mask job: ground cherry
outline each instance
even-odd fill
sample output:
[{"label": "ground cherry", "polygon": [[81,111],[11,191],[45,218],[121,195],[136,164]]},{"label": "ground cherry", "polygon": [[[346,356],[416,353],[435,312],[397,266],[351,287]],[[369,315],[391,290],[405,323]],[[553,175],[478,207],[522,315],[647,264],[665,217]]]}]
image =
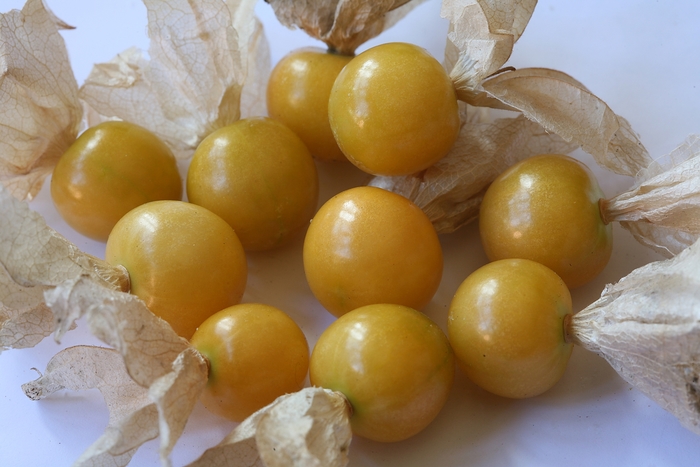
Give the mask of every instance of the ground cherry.
[{"label": "ground cherry", "polygon": [[309,364],[309,348],[302,330],[287,314],[277,308],[262,304],[248,303],[233,306],[218,312],[206,319],[192,336],[191,344],[206,357],[209,363],[209,376],[207,385],[201,397],[202,404],[212,412],[234,421],[239,422],[284,394],[298,391],[303,387]]},{"label": "ground cherry", "polygon": [[267,88],[267,106],[269,116],[284,123],[298,135],[306,145],[314,157],[320,160],[330,160],[345,161],[346,159],[334,138],[328,118],[328,101],[333,83],[342,69],[353,57],[332,52],[317,48],[310,47],[293,51],[281,59],[271,72]]},{"label": "ground cherry", "polygon": [[612,228],[602,220],[599,203],[604,196],[594,176],[585,165],[573,158],[562,155],[541,155],[524,160],[508,169],[492,183],[485,194],[480,210],[479,226],[483,247],[490,260],[509,258],[522,258],[534,260],[545,265],[557,273],[570,288],[579,286],[591,280],[604,268],[610,258],[612,247]]},{"label": "ground cherry", "polygon": [[310,363],[310,380],[312,385],[339,391],[345,395],[352,407],[351,424],[353,433],[377,441],[390,442],[403,440],[420,432],[436,417],[447,399],[454,378],[454,356],[446,337],[441,329],[425,315],[408,307],[398,305],[378,304],[362,307],[346,314],[333,323],[322,333],[313,350]]},{"label": "ground cherry", "polygon": [[190,338],[197,327],[212,314],[240,301],[245,288],[247,277],[247,265],[244,251],[233,229],[222,219],[210,211],[197,205],[180,201],[155,201],[137,207],[119,220],[110,234],[106,246],[105,259],[111,264],[124,266],[130,275],[130,292],[142,299],[153,313],[167,321],[180,336]]},{"label": "ground cherry", "polygon": [[250,250],[266,250],[282,245],[307,226],[316,209],[319,189],[316,166],[308,150],[303,143],[291,130],[281,123],[268,118],[248,118],[224,127],[210,134],[197,148],[188,171],[187,180],[187,193],[189,201],[207,208],[222,217],[234,229],[245,249]]},{"label": "ground cherry", "polygon": [[347,190],[333,197],[322,206],[312,221],[304,241],[303,258],[306,277],[312,292],[324,307],[334,315],[339,316],[361,306],[378,303],[394,303],[421,309],[431,300],[441,280],[443,265],[442,249],[436,232],[427,216],[414,204],[400,195],[378,188],[364,186]]},{"label": "ground cherry", "polygon": [[565,341],[565,322],[572,313],[572,305],[569,291],[562,280],[550,269],[533,261],[521,259],[508,259],[490,263],[476,270],[460,285],[451,303],[448,318],[448,335],[459,365],[471,380],[488,391],[504,397],[523,398],[535,396],[551,388],[562,377],[574,345]]},{"label": "ground cherry", "polygon": [[441,64],[422,48],[407,43],[388,43],[371,48],[358,55],[345,66],[334,83],[329,100],[328,108],[331,127],[341,149],[350,161],[366,172],[382,175],[406,175],[424,170],[445,156],[456,140],[460,127],[457,100],[453,85]]},{"label": "ground cherry", "polygon": [[57,210],[63,219],[74,229],[84,235],[100,241],[105,241],[116,222],[132,208],[150,201],[166,199],[180,200],[182,193],[182,183],[174,156],[168,147],[153,133],[137,125],[122,121],[108,121],[86,129],[62,156],[54,169],[51,181],[51,195]]}]

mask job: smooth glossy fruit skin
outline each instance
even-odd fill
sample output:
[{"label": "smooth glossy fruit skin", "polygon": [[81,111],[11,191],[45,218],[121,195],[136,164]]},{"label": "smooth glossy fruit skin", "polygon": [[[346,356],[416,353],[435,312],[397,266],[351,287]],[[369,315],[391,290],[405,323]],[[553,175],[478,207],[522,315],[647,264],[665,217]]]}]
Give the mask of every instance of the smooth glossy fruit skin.
[{"label": "smooth glossy fruit skin", "polygon": [[448,336],[459,365],[473,382],[492,393],[509,398],[524,398],[536,396],[551,388],[563,375],[574,345],[565,341],[565,321],[572,313],[572,305],[569,291],[561,279],[552,271],[539,263],[522,259],[508,259],[490,263],[476,270],[460,285],[451,303],[448,316]]},{"label": "smooth glossy fruit skin", "polygon": [[310,366],[310,380],[312,385],[339,391],[345,395],[352,407],[351,426],[355,434],[375,441],[392,442],[409,438],[424,429],[439,413],[449,394],[454,379],[454,355],[442,330],[424,314],[410,308],[398,305],[377,304],[362,307],[342,316],[323,332],[312,351]]},{"label": "smooth glossy fruit skin", "polygon": [[341,70],[353,57],[330,52],[319,48],[309,47],[293,51],[281,59],[271,72],[267,88],[267,101],[268,115],[272,118],[280,121],[286,125],[300,137],[315,158],[326,161],[347,161],[334,138],[328,118],[328,102],[332,86]]},{"label": "smooth glossy fruit skin", "polygon": [[594,176],[584,164],[568,156],[548,154],[529,158],[511,167],[497,178],[490,186],[484,196],[480,210],[479,226],[483,248],[490,260],[509,258],[524,258],[542,263],[557,273],[571,289],[584,284],[601,272],[609,260],[612,249],[612,227],[604,223],[600,213],[599,202],[604,196]]},{"label": "smooth glossy fruit skin", "polygon": [[167,321],[179,336],[189,339],[200,324],[214,313],[239,302],[244,292],[247,279],[247,264],[244,251],[233,229],[222,219],[210,211],[197,205],[180,201],[155,201],[138,207],[128,213],[116,224],[107,241],[105,259],[111,264],[124,266],[129,273],[131,287],[130,292],[142,299],[153,313]]},{"label": "smooth glossy fruit skin", "polygon": [[234,305],[216,313],[202,323],[192,337],[191,344],[206,357],[209,363],[209,379],[201,398],[203,405],[212,412],[239,423],[256,411],[273,402],[278,396],[299,391],[303,387],[309,364],[309,349],[305,336],[297,324],[281,310],[268,305],[253,303]]},{"label": "smooth glossy fruit skin", "polygon": [[234,229],[245,249],[254,251],[267,250],[284,245],[305,228],[316,210],[319,190],[318,177],[314,161],[305,145],[291,130],[281,123],[268,118],[247,118],[217,130],[204,139],[195,152],[188,171],[187,180],[187,194],[190,202],[205,207],[220,216]]},{"label": "smooth glossy fruit skin", "polygon": [[309,286],[317,299],[332,314],[339,316],[361,306],[379,303],[399,304],[420,310],[431,300],[440,283],[443,267],[442,249],[434,228],[425,214],[414,204],[402,196],[379,188],[363,186],[347,190],[333,197],[322,206],[312,221],[305,238],[303,250],[304,269]]},{"label": "smooth glossy fruit skin", "polygon": [[149,131],[137,125],[122,121],[107,121],[84,131],[62,156],[54,169],[51,181],[51,193],[54,204],[61,217],[73,228],[81,234],[99,241],[105,241],[114,225],[122,216],[135,207],[150,201],[168,199],[179,200],[182,196],[182,181],[172,152],[159,138]]},{"label": "smooth glossy fruit skin", "polygon": [[453,85],[441,64],[420,47],[404,43],[387,43],[372,48],[358,55],[345,66],[334,83],[328,103],[330,124],[340,148],[350,161],[364,171],[378,175],[403,175],[415,173],[428,168],[447,154],[458,136],[460,125],[457,100]]}]

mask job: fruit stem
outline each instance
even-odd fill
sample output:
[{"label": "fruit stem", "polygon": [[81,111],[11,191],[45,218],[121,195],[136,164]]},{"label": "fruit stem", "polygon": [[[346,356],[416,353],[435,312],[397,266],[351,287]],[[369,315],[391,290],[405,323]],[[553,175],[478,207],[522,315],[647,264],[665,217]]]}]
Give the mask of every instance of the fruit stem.
[{"label": "fruit stem", "polygon": [[351,418],[354,412],[353,406],[352,405],[346,395],[339,391],[335,391],[339,394],[342,395],[346,405],[348,413],[348,418]]},{"label": "fruit stem", "polygon": [[599,210],[599,212],[601,219],[605,225],[607,225],[614,219],[610,219],[608,207],[609,203],[609,201],[603,198],[600,198],[598,202]]},{"label": "fruit stem", "polygon": [[569,313],[564,316],[563,323],[563,327],[564,341],[567,343],[575,343],[571,330],[571,325],[573,314]]},{"label": "fruit stem", "polygon": [[92,274],[114,289],[127,293],[130,291],[130,278],[128,270],[123,265],[112,265],[99,258],[79,251],[75,259],[79,263],[84,265],[87,260],[87,269],[91,270]]},{"label": "fruit stem", "polygon": [[353,53],[344,53],[340,51],[332,45],[328,45],[328,49],[327,47],[326,53],[343,56],[353,57],[356,55]]}]

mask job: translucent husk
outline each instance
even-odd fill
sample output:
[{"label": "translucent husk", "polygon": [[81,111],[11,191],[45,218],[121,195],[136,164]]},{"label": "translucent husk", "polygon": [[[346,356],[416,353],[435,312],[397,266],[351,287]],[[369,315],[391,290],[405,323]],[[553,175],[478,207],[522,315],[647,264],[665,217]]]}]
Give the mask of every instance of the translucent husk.
[{"label": "translucent husk", "polygon": [[[163,465],[169,465],[169,455],[207,379],[207,362],[138,299],[124,292],[124,271],[103,270],[100,261],[84,254],[49,228],[41,218],[0,187],[0,304],[0,348],[30,346],[54,330],[59,338],[82,316],[94,334],[112,348],[74,347],[57,354],[42,377],[24,387],[30,397],[42,398],[61,388],[99,388],[111,411],[106,432],[85,452],[76,465],[107,463],[125,466],[140,444],[159,435]],[[567,152],[578,146],[592,153],[600,165],[630,176],[642,170],[637,195],[644,195],[660,174],[641,145],[627,123],[573,78],[553,70],[535,69],[495,73],[502,68],[531,16],[535,1],[444,1],[442,14],[452,21],[445,62],[465,103],[519,111],[521,115],[492,121],[474,107],[467,107],[459,142],[444,161],[420,175],[387,181],[414,198],[447,232],[474,218],[484,189],[504,167],[537,152]],[[195,70],[190,49],[177,41],[179,31],[170,29],[171,44],[157,32],[170,24],[170,14],[187,20],[194,7],[187,2],[172,1],[145,1],[149,8],[150,60],[132,48],[106,64],[97,65],[80,94],[101,117],[117,117],[145,123],[178,149],[179,156],[186,157],[207,131],[261,108],[263,79],[248,86],[240,72],[219,80],[229,67],[255,63],[256,76],[265,76],[264,35],[247,14],[252,14],[252,2],[200,1],[209,34],[200,34],[227,50],[233,41],[228,22],[220,19],[238,10],[237,31],[260,47],[232,49],[231,63],[211,64],[205,73],[213,73],[200,106],[172,91],[167,79],[176,79],[194,93],[203,91],[190,78]],[[600,300],[572,319],[571,338],[608,359],[621,375],[679,418],[687,426],[697,431],[697,333],[697,244],[671,260],[647,265],[605,290]],[[310,388],[282,398],[254,415],[192,465],[226,465],[237,460],[254,465],[346,465],[350,437],[347,406],[342,394]],[[51,57],[25,56],[18,66],[32,66],[43,58],[64,77],[69,69],[57,21],[39,0],[29,0],[23,14],[36,29],[22,39],[41,38],[47,49],[56,48]],[[33,119],[23,127],[48,129],[47,141],[57,139],[68,145],[83,115],[68,82],[68,103],[53,106],[67,125]],[[13,164],[32,152],[38,162],[19,178],[37,180],[51,157],[34,151],[7,153]],[[2,37],[14,32],[13,14],[2,16]],[[2,118],[16,118],[12,111],[30,103],[18,100]],[[336,37],[345,21],[333,21],[329,36]],[[357,2],[342,2],[333,15],[345,12]],[[38,81],[43,89],[52,89],[58,83]],[[27,194],[37,187],[34,181],[23,185]],[[185,73],[169,75],[169,66],[180,68]],[[685,166],[662,173],[687,173]],[[22,92],[7,91],[3,96],[21,96]],[[675,227],[679,214],[667,216]],[[610,206],[622,206],[622,199],[610,201]],[[388,12],[395,4],[379,2]],[[11,134],[1,144],[16,141]]]},{"label": "translucent husk", "polygon": [[272,7],[278,20],[284,25],[290,28],[299,28],[305,31],[308,35],[325,43],[329,49],[344,55],[354,55],[356,49],[365,42],[375,37],[393,25],[418,4],[422,0],[383,0],[370,2],[354,0],[313,0],[301,2],[294,2],[282,0],[266,0]]},{"label": "translucent husk", "polygon": [[100,259],[82,252],[78,248],[48,226],[39,214],[31,210],[27,204],[18,200],[0,184],[0,210],[3,223],[0,229],[0,351],[15,348],[32,347],[52,333],[57,324],[54,316],[44,302],[43,294],[67,280],[84,275],[91,278],[106,290],[129,290],[129,277],[125,269],[112,266]]},{"label": "translucent husk", "polygon": [[623,378],[678,418],[683,425],[700,435],[700,243],[696,242],[671,259],[650,263],[633,271],[614,285],[607,286],[598,300],[574,316],[570,323],[569,334],[574,342],[602,356]]},{"label": "translucent husk", "polygon": [[350,428],[347,401],[341,393],[320,388],[310,387],[295,393],[279,397],[276,401],[255,413],[245,420],[220,443],[204,452],[202,456],[187,467],[202,467],[239,465],[267,467],[341,467],[347,465],[349,447],[352,435]]},{"label": "translucent husk", "polygon": [[78,98],[78,85],[72,72],[63,40],[58,30],[71,28],[52,14],[40,0],[28,0],[22,11],[14,10],[0,16],[0,69],[2,73],[0,81],[0,157],[0,182],[19,199],[31,199],[39,192],[44,180],[51,172],[60,157],[75,139],[81,127],[82,107]]},{"label": "translucent husk", "polygon": [[700,238],[700,135],[691,135],[682,144],[669,154],[656,160],[637,175],[636,182],[632,188],[602,203],[601,210],[605,220],[620,222],[638,241],[665,256],[670,257],[679,253]]}]

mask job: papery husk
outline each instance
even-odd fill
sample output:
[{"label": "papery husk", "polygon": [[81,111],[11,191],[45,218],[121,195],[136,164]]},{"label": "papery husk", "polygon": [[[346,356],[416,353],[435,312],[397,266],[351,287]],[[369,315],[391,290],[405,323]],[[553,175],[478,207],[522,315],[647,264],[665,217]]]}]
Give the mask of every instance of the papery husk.
[{"label": "papery husk", "polygon": [[72,28],[54,15],[41,0],[28,0],[22,10],[13,10],[0,16],[0,181],[17,199],[32,199],[39,191],[45,179],[52,171],[59,158],[74,141],[81,129],[82,109],[78,96],[78,85],[71,69],[65,44],[58,30]]},{"label": "papery husk", "polygon": [[[155,429],[152,423],[132,427],[131,439],[136,439],[134,449],[149,439],[154,429],[160,438],[160,452],[162,464],[166,466],[170,465],[169,455],[183,431],[187,421],[208,379],[208,365],[205,358],[174,332],[168,323],[152,314],[143,301],[130,294],[108,289],[87,276],[82,276],[63,283],[45,293],[45,301],[56,317],[56,329],[57,339],[77,319],[84,317],[92,334],[113,348],[121,356],[126,371],[121,374],[121,385],[128,386],[131,379],[146,390],[157,412]],[[92,371],[79,361],[72,361],[75,371],[81,371],[90,376]],[[93,453],[86,453],[83,457],[103,456],[108,454],[98,449]]]},{"label": "papery husk", "polygon": [[616,114],[601,100],[575,79],[562,72],[545,68],[502,69],[511,55],[514,44],[523,33],[536,6],[536,0],[444,0],[441,14],[450,21],[447,52],[452,58],[445,62],[453,64],[450,74],[459,98],[471,105],[516,110],[546,129],[579,146],[594,157],[598,164],[618,174],[633,176],[652,162],[648,153],[626,120]]},{"label": "papery husk", "polygon": [[19,201],[0,184],[0,218],[2,222],[0,230],[0,351],[12,348],[24,348],[34,346],[55,329],[54,316],[44,302],[44,292],[68,280],[85,275],[90,277],[106,289],[129,290],[129,276],[124,268],[111,266],[102,260],[81,251],[74,245],[48,226],[42,216],[31,210],[26,202]]},{"label": "papery husk", "polygon": [[248,115],[263,115],[265,111],[265,89],[270,67],[269,48],[263,33],[261,24],[254,15],[255,0],[205,0],[197,3],[184,0],[143,0],[148,10],[149,59],[137,48],[128,49],[106,63],[96,64],[80,90],[80,97],[105,118],[117,118],[141,125],[155,133],[171,147],[178,158],[188,159],[201,140],[217,129],[235,122],[242,116],[242,106]]},{"label": "papery husk", "polygon": [[352,436],[349,419],[349,411],[346,397],[340,393],[325,389],[312,387],[303,389],[299,392],[282,396],[269,405],[251,415],[238,426],[218,445],[209,449],[196,461],[186,467],[210,467],[238,465],[261,467],[341,467],[347,465],[349,447]]},{"label": "papery husk", "polygon": [[90,346],[75,346],[62,350],[49,361],[45,373],[36,380],[24,384],[22,388],[26,395],[33,400],[41,400],[60,390],[65,389],[75,391],[97,388],[101,393],[109,410],[109,421],[104,434],[89,447],[73,465],[74,467],[94,465],[110,465],[121,467],[128,464],[139,446],[145,442],[158,436],[158,412],[156,407],[148,397],[148,390],[134,382],[127,374],[121,355],[112,349]]},{"label": "papery husk", "polygon": [[679,253],[700,238],[700,135],[691,135],[671,153],[656,160],[637,175],[635,185],[629,190],[602,203],[601,210],[604,219],[609,222],[617,221],[640,242],[666,257],[670,257]]},{"label": "papery husk", "polygon": [[635,270],[615,284],[606,287],[600,299],[573,316],[568,331],[570,338],[576,343],[606,359],[622,377],[680,420],[683,425],[700,435],[700,243],[696,242],[672,259],[650,263]]},{"label": "papery husk", "polygon": [[459,93],[477,89],[483,81],[503,67],[511,55],[513,46],[523,33],[536,7],[537,0],[443,0],[441,12],[441,17],[449,19],[448,46],[458,53],[448,63],[451,76]]},{"label": "papery husk", "polygon": [[539,123],[544,128],[579,146],[593,157],[599,165],[617,174],[633,176],[651,163],[651,158],[627,120],[613,112],[603,101],[567,75],[559,71],[539,68],[526,68],[500,74],[482,83],[482,87],[488,94],[511,107],[520,111],[528,118]]},{"label": "papery husk", "polygon": [[271,5],[278,20],[289,28],[300,28],[310,36],[324,42],[330,50],[340,54],[352,56],[360,45],[377,36],[397,22],[418,4],[422,0],[383,0],[370,2],[357,0],[308,0],[301,2],[281,0],[265,0]]},{"label": "papery husk", "polygon": [[45,304],[43,295],[44,287],[25,287],[15,282],[3,264],[0,264],[0,354],[5,350],[27,348],[35,346],[51,333],[54,327],[53,314]]},{"label": "papery husk", "polygon": [[137,383],[144,387],[150,387],[156,380],[171,371],[173,363],[179,354],[189,347],[187,340],[177,335],[168,323],[154,315],[139,298],[131,294],[107,289],[87,276],[80,276],[66,281],[45,293],[45,300],[56,318],[56,337],[59,341],[68,327],[80,318],[85,317],[92,334],[120,353],[124,358],[128,373]]}]

